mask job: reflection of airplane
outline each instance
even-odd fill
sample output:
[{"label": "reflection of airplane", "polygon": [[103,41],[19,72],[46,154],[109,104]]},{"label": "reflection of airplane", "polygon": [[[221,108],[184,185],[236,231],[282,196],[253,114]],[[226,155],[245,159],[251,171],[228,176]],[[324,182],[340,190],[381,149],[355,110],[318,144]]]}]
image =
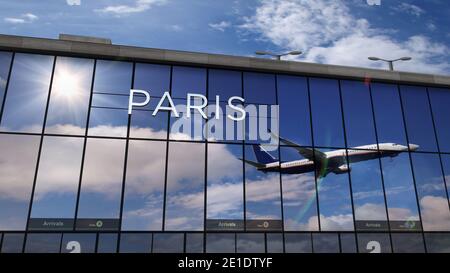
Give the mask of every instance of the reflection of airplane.
[{"label": "reflection of airplane", "polygon": [[[279,138],[280,142],[285,144],[298,151],[305,159],[283,162],[276,159],[270,154],[260,145],[253,145],[254,151],[257,161],[242,160],[255,167],[259,170],[265,172],[280,172],[286,174],[297,174],[315,171],[323,177],[332,172],[336,174],[340,174],[350,172],[350,167],[348,163],[352,163],[369,160],[381,157],[396,157],[399,153],[409,151],[407,146],[394,143],[380,143],[378,152],[377,144],[365,145],[348,149],[348,162],[345,148],[327,152],[322,152],[317,149],[307,148],[285,139]],[[414,151],[420,147],[415,144],[409,144],[409,150]]]}]

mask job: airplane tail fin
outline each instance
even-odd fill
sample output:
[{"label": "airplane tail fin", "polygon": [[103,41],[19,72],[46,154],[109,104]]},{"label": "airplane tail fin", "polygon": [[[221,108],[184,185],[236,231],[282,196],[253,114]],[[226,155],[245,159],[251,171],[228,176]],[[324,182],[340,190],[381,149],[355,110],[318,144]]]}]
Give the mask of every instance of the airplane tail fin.
[{"label": "airplane tail fin", "polygon": [[276,159],[270,154],[260,145],[253,145],[253,149],[258,163],[262,164],[266,164],[271,163],[279,161]]}]

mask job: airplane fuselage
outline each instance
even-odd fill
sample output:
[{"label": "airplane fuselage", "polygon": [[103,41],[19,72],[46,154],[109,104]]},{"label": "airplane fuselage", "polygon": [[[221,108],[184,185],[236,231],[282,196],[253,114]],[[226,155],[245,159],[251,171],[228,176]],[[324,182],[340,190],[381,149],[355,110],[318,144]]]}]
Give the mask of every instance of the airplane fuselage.
[{"label": "airplane fuselage", "polygon": [[[319,170],[326,175],[331,172],[338,174],[348,172],[350,171],[349,163],[353,163],[385,157],[394,157],[403,152],[408,152],[408,146],[392,143],[379,143],[379,150],[376,144],[366,145],[354,147],[347,150],[343,149],[336,150],[322,153],[327,157],[315,163],[315,160],[303,159],[285,162],[276,162],[265,164],[265,166],[257,169],[266,172],[280,172],[284,174],[299,174]],[[418,145],[410,144],[409,149],[413,150],[417,149]]]}]

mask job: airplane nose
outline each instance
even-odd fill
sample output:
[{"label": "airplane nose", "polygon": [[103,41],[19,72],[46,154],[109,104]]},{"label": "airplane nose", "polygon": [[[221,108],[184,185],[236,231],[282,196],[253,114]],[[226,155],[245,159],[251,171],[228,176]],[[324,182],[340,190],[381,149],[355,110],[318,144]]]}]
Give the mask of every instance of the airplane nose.
[{"label": "airplane nose", "polygon": [[414,151],[418,149],[419,147],[419,145],[413,144],[409,144],[409,149],[412,151]]}]

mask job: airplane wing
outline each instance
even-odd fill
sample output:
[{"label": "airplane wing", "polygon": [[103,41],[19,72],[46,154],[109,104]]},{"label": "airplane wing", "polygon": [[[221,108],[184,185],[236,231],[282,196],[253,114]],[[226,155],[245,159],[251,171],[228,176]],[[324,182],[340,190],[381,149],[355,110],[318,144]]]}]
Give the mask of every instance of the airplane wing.
[{"label": "airplane wing", "polygon": [[316,149],[309,148],[303,147],[296,143],[286,139],[282,138],[270,131],[273,137],[278,138],[280,142],[290,146],[298,151],[301,155],[307,159],[314,161],[314,160],[321,161],[325,160],[326,158],[326,154]]}]

